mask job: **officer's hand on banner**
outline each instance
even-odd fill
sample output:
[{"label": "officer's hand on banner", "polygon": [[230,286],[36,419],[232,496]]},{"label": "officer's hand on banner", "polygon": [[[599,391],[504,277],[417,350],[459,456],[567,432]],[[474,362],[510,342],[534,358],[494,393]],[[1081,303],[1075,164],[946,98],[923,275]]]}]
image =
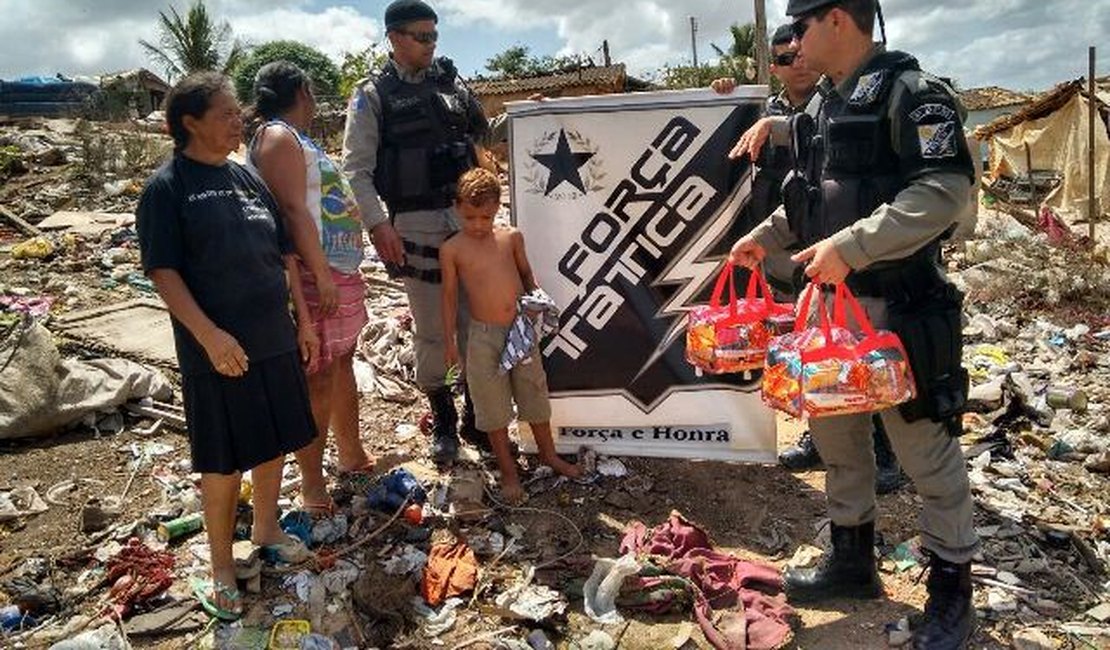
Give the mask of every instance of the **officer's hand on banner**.
[{"label": "officer's hand on banner", "polygon": [[766,254],[765,249],[750,236],[745,236],[736,242],[731,249],[729,259],[733,264],[742,266],[753,269],[762,261]]},{"label": "officer's hand on banner", "polygon": [[734,79],[727,77],[722,77],[712,81],[710,85],[711,89],[717,93],[723,95],[731,94],[737,86],[736,82]]},{"label": "officer's hand on banner", "polygon": [[372,242],[379,256],[383,262],[401,266],[406,262],[401,238],[391,223],[383,222],[372,229],[371,236]]},{"label": "officer's hand on banner", "polygon": [[825,239],[790,257],[794,262],[803,263],[808,262],[804,272],[816,283],[840,284],[852,270],[840,255],[831,239]]},{"label": "officer's hand on banner", "polygon": [[773,123],[771,119],[766,117],[760,119],[741,136],[729,154],[729,159],[736,159],[748,154],[753,161],[758,159],[760,152],[770,136]]}]

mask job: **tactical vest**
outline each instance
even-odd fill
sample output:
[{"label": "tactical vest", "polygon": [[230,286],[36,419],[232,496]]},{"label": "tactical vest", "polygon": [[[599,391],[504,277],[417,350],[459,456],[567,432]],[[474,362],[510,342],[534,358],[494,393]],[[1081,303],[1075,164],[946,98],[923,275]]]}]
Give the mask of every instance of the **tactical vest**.
[{"label": "tactical vest", "polygon": [[388,65],[372,80],[381,104],[380,138],[374,179],[376,188],[392,214],[416,210],[445,208],[454,202],[458,177],[476,164],[468,108],[468,94],[458,78],[454,64],[447,58],[437,58],[421,83],[410,83],[401,79],[394,65]]},{"label": "tactical vest", "polygon": [[899,157],[892,144],[889,111],[893,85],[903,72],[921,70],[915,58],[905,53],[892,51],[878,54],[863,71],[851,96],[847,100],[834,91],[824,98],[817,122],[817,131],[812,147],[810,164],[811,194],[817,201],[812,219],[804,231],[803,245],[808,246],[830,236],[861,219],[870,216],[881,204],[890,202],[910,183],[900,173]]},{"label": "tactical vest", "polygon": [[[789,146],[773,146],[768,143],[762,149],[756,164],[759,170],[752,182],[752,211],[757,220],[762,220],[771,214],[782,202],[782,185],[787,175],[794,166],[792,153]],[[764,116],[783,116],[788,117],[808,107],[809,103],[803,107],[795,107],[791,105],[785,91],[768,99],[764,112]]]}]

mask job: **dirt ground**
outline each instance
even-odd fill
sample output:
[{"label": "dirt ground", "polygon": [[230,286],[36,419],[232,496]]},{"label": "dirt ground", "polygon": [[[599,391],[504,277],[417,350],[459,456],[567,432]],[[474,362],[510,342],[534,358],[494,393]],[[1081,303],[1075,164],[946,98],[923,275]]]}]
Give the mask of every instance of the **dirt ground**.
[{"label": "dirt ground", "polygon": [[[823,471],[792,474],[776,466],[660,459],[625,458],[630,474],[623,479],[603,479],[593,486],[564,483],[554,490],[535,490],[526,510],[496,513],[504,524],[517,523],[527,528],[524,556],[542,560],[573,551],[566,569],[545,572],[542,579],[565,591],[582,582],[592,566],[591,557],[615,557],[623,526],[636,519],[654,526],[676,509],[705,529],[717,545],[743,558],[781,565],[799,543],[811,541],[824,512]],[[0,531],[0,575],[30,556],[54,558],[57,572],[73,576],[90,563],[80,549],[95,549],[96,543],[79,532],[82,496],[121,494],[130,477],[124,468],[125,450],[131,443],[159,442],[175,447],[174,458],[188,458],[185,435],[168,431],[152,438],[130,433],[97,437],[87,434],[70,434],[26,444],[4,444],[0,487],[31,482],[44,490],[64,480],[97,481],[73,492],[67,507],[54,507],[18,528]],[[888,648],[884,626],[920,608],[925,598],[923,582],[917,583],[919,571],[884,575],[885,598],[873,602],[835,601],[818,608],[800,608],[795,643],[797,648]],[[382,457],[381,469],[414,459],[433,470],[425,455],[427,439],[417,438],[399,447],[393,443],[396,424],[415,422],[419,410],[368,397],[363,404],[364,442]],[[698,628],[682,616],[660,617],[637,615],[605,630],[625,649],[669,648],[677,636],[690,634],[686,647],[710,648]],[[918,500],[909,486],[880,500],[879,530],[885,540],[904,540],[914,535]],[[159,504],[160,491],[149,476],[139,476],[131,489],[121,521],[140,520]],[[449,644],[501,628],[498,618],[467,614],[443,640]],[[565,633],[575,639],[598,627],[582,611],[581,599],[572,600]],[[380,647],[434,647],[414,633],[393,631],[393,638],[375,638]],[[136,647],[183,648],[191,635],[136,642]],[[975,648],[1009,648],[990,627],[976,636]],[[780,420],[779,447],[793,445],[799,431],[798,422]],[[170,591],[188,599],[188,591],[180,580]],[[567,517],[578,530],[564,520],[541,511],[553,511]],[[378,551],[371,545],[367,561]]]}]

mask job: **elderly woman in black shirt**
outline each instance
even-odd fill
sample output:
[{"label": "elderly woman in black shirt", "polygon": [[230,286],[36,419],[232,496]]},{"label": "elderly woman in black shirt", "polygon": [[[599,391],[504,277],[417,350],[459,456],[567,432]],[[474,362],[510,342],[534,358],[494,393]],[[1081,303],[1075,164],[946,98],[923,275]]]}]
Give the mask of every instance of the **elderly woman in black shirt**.
[{"label": "elderly woman in black shirt", "polygon": [[[167,100],[166,119],[175,144],[174,154],[147,182],[136,214],[143,266],[171,313],[180,370],[194,471],[201,473],[201,494],[211,554],[212,580],[195,583],[196,595],[209,613],[229,620],[242,613],[231,548],[242,471],[252,471],[254,518],[252,540],[277,560],[303,560],[308,550],[279,530],[277,502],[284,456],[310,443],[316,435],[300,361],[315,354],[315,339],[309,328],[297,329],[288,309],[290,290],[286,277],[291,251],[275,202],[262,182],[253,172],[226,157],[239,147],[242,129],[240,109],[225,78],[215,73],[198,73],[178,82]],[[294,305],[303,306],[303,298],[295,290]]]}]

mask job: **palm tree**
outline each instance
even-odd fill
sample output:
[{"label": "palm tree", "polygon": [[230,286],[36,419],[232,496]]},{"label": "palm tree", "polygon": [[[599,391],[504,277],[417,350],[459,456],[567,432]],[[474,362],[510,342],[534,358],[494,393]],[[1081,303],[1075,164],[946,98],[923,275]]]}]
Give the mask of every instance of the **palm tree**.
[{"label": "palm tree", "polygon": [[756,32],[754,23],[747,23],[742,25],[738,24],[731,25],[729,29],[732,37],[732,42],[727,51],[714,44],[710,44],[719,57],[737,58],[744,57],[755,58],[755,46]]},{"label": "palm tree", "polygon": [[238,64],[246,53],[246,49],[238,40],[233,38],[230,25],[226,21],[216,24],[209,14],[203,0],[197,0],[188,10],[184,18],[171,6],[168,14],[160,11],[160,48],[142,39],[138,40],[152,60],[164,66],[168,77],[172,80],[177,77],[204,70],[214,70],[227,74]]}]

